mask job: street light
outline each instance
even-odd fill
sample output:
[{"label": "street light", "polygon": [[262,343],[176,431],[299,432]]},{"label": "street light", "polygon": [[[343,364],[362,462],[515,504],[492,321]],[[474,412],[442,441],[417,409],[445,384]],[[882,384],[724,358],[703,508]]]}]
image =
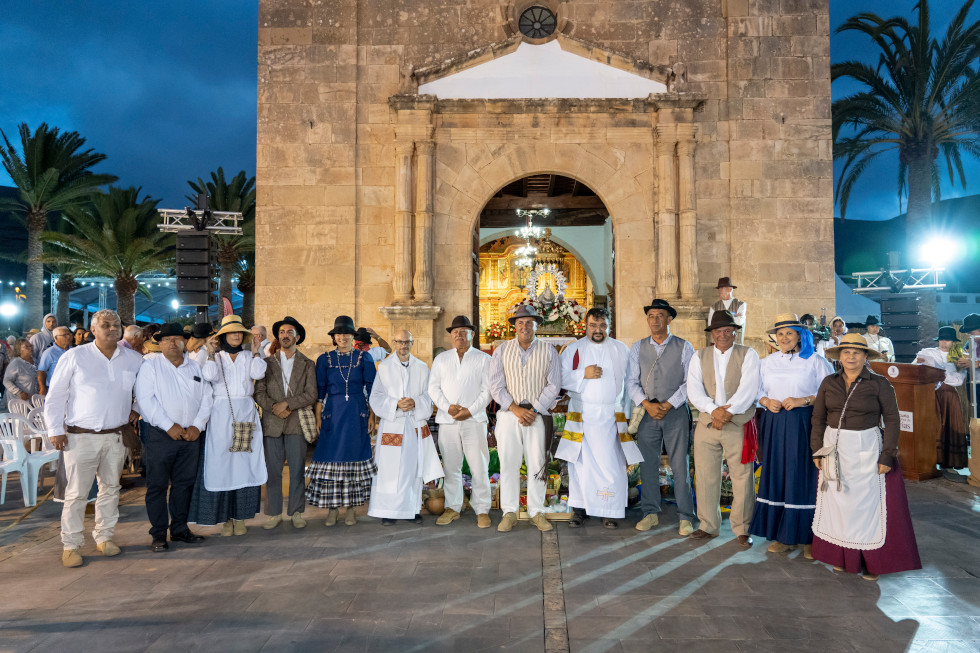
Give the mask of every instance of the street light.
[{"label": "street light", "polygon": [[962,243],[956,239],[941,235],[934,235],[921,245],[919,251],[919,259],[928,263],[931,267],[938,268],[942,268],[961,257],[963,250]]},{"label": "street light", "polygon": [[0,317],[10,320],[9,319],[17,315],[18,311],[18,308],[16,304],[9,302],[5,302],[0,305]]}]

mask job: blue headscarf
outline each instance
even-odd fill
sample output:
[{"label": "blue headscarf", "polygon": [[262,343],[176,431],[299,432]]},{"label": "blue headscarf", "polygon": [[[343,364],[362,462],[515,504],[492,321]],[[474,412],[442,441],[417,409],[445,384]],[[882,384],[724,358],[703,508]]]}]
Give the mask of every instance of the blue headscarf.
[{"label": "blue headscarf", "polygon": [[815,352],[813,335],[807,328],[799,326],[791,326],[791,328],[798,332],[800,339],[800,349],[799,356],[803,359],[809,359]]}]

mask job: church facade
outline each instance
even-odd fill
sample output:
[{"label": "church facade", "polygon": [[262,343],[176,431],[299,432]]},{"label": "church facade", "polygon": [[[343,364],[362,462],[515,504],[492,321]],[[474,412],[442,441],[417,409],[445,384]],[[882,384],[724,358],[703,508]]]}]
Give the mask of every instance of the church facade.
[{"label": "church facade", "polygon": [[672,330],[699,345],[718,277],[729,276],[751,308],[745,343],[758,345],[776,313],[834,310],[833,214],[828,0],[324,0],[260,0],[257,149],[256,322],[270,323],[288,312],[307,326],[307,347],[323,349],[336,314],[347,314],[385,336],[404,326],[414,331],[416,355],[430,360],[433,347],[446,345],[444,328],[457,313],[477,317],[481,215],[491,199],[517,180],[548,172],[589,187],[612,222],[613,316],[617,337],[628,343],[648,333],[642,309],[654,296],[667,299],[680,310]]}]

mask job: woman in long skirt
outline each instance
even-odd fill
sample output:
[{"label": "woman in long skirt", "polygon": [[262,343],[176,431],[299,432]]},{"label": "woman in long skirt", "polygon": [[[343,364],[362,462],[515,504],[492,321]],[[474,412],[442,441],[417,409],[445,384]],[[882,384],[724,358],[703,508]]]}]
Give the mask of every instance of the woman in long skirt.
[{"label": "woman in long skirt", "polygon": [[[192,496],[189,522],[204,525],[224,524],[221,532],[223,536],[246,534],[245,522],[260,511],[261,487],[267,480],[261,424],[253,398],[254,380],[264,378],[267,363],[258,355],[259,342],[251,337],[238,316],[230,315],[224,318],[220,329],[206,344],[207,359],[203,365],[203,375],[212,387],[214,402],[206,432],[201,434],[202,452],[198,476]],[[233,422],[244,422],[253,424],[249,443],[236,442]],[[242,345],[250,345],[250,350],[244,349]]]},{"label": "woman in long skirt", "polygon": [[967,429],[957,388],[963,385],[966,374],[955,366],[957,355],[949,353],[954,343],[959,343],[955,329],[949,326],[940,328],[936,347],[922,349],[917,354],[915,363],[924,364],[944,370],[946,374],[945,380],[937,385],[936,392],[941,428],[937,442],[937,461],[945,478],[965,483],[967,477],[959,474],[956,470],[968,466],[968,444]]},{"label": "woman in long skirt", "polygon": [[306,475],[310,479],[306,492],[308,502],[321,508],[328,508],[327,526],[336,525],[340,508],[345,508],[345,522],[348,526],[356,524],[355,508],[369,499],[373,477],[377,474],[368,431],[368,399],[376,374],[374,361],[370,354],[353,348],[354,322],[349,316],[338,316],[329,334],[334,337],[338,349],[323,354],[316,360],[316,373],[319,401],[315,406],[320,432],[312,462],[307,467]]},{"label": "woman in long skirt", "polygon": [[[869,358],[880,358],[881,354],[869,348],[862,335],[846,334],[837,346],[827,350],[827,358],[839,360],[842,369],[824,379],[817,394],[812,421],[811,443],[816,467],[820,470],[813,529],[814,537],[812,552],[815,559],[834,566],[835,570],[861,574],[864,579],[876,580],[880,574],[920,569],[921,565],[910,516],[898,454],[900,420],[895,390],[885,378],[873,372],[865,365]],[[884,420],[884,434],[878,425]]]},{"label": "woman in long skirt", "polygon": [[804,544],[804,556],[811,559],[812,523],[815,508],[817,471],[811,462],[810,439],[812,404],[823,379],[833,371],[830,365],[822,356],[815,355],[812,333],[800,323],[795,314],[779,315],[769,333],[774,335],[779,350],[761,360],[759,402],[765,408],[760,425],[760,458],[762,465],[760,483],[750,533],[770,540],[768,552],[784,553]]}]

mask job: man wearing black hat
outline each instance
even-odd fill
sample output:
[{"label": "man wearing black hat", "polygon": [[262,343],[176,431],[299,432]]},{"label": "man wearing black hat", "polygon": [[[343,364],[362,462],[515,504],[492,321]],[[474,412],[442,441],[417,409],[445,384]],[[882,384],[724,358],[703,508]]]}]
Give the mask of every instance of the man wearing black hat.
[{"label": "man wearing black hat", "polygon": [[893,343],[890,339],[880,334],[881,328],[881,324],[879,318],[873,315],[868,315],[865,322],[866,333],[865,338],[869,347],[882,354],[887,362],[895,362],[895,355]]},{"label": "man wearing black hat", "polygon": [[[374,329],[367,327],[359,327],[354,334],[354,348],[369,353],[376,365],[383,361],[388,354],[392,351],[391,347]],[[371,346],[372,338],[377,341],[378,346]]]},{"label": "man wearing black hat", "polygon": [[[972,405],[972,409],[968,414],[968,427],[974,444],[971,448],[971,455],[969,465],[971,475],[970,483],[974,485],[980,485],[980,454],[976,453],[980,450],[975,444],[980,434],[980,422],[977,418],[980,413],[980,368],[980,355],[976,352],[975,347],[980,344],[980,314],[972,313],[965,317],[959,332],[968,336],[962,355],[956,362],[957,368],[967,370],[966,383],[968,390],[968,403]],[[971,363],[971,351],[975,352],[973,358],[977,363]],[[973,366],[972,375],[970,370]]]},{"label": "man wearing black hat", "polygon": [[687,377],[689,364],[695,350],[689,342],[670,334],[669,325],[676,316],[676,310],[664,299],[656,299],[644,309],[651,336],[634,343],[630,350],[626,379],[627,392],[635,406],[642,410],[641,420],[636,428],[637,444],[644,459],[640,466],[644,489],[640,505],[643,515],[636,528],[642,532],[658,525],[661,506],[659,487],[661,451],[665,447],[674,477],[675,496],[678,508],[679,534],[685,536],[693,533],[694,506],[690,483],[689,451],[691,442],[690,413],[687,402]]},{"label": "man wearing black hat", "polygon": [[300,410],[311,409],[317,398],[316,370],[314,362],[296,349],[305,339],[305,328],[289,315],[273,324],[273,334],[279,344],[279,352],[268,357],[265,376],[255,382],[255,401],[262,409],[262,426],[265,461],[268,473],[266,492],[266,514],[270,517],[264,525],[265,530],[273,529],[283,521],[282,471],[284,461],[289,464],[289,488],[287,512],[295,529],[307,526],[303,514],[306,505],[304,471],[307,442],[302,431]]},{"label": "man wearing black hat", "polygon": [[152,552],[164,552],[170,547],[167,541],[168,521],[171,540],[193,544],[203,541],[204,537],[190,533],[187,522],[193,487],[196,479],[200,450],[199,436],[207,424],[213,403],[210,384],[205,381],[200,365],[185,354],[184,349],[188,336],[178,323],[165,324],[152,338],[160,347],[161,355],[148,358],[141,367],[135,383],[135,394],[143,418],[147,423],[144,455],[147,472],[146,509],[151,524]]},{"label": "man wearing black hat", "polygon": [[471,470],[472,484],[471,506],[477,514],[477,523],[480,528],[489,528],[491,524],[489,513],[491,498],[488,474],[489,454],[487,439],[487,419],[486,408],[490,401],[489,378],[490,356],[471,345],[475,328],[468,317],[460,315],[455,317],[447,330],[454,348],[438,355],[433,361],[428,383],[428,393],[438,410],[436,420],[439,425],[439,447],[442,453],[445,473],[445,510],[437,519],[437,525],[447,525],[459,518],[463,500],[462,467],[464,456]]},{"label": "man wearing black hat", "polygon": [[736,324],[740,327],[736,339],[737,344],[743,344],[744,336],[744,329],[746,322],[746,313],[747,307],[746,303],[734,297],[734,290],[738,287],[731,282],[728,276],[719,278],[716,288],[720,299],[709,307],[708,322],[710,324],[715,312],[726,310],[732,313]]},{"label": "man wearing black hat", "polygon": [[720,502],[721,470],[723,460],[727,461],[733,492],[730,524],[740,546],[747,548],[752,545],[749,529],[754,508],[755,494],[752,460],[742,462],[744,426],[755,414],[755,404],[760,382],[760,363],[758,355],[752,348],[735,344],[736,333],[741,329],[729,311],[716,311],[705,331],[710,333],[713,344],[697,352],[689,364],[687,392],[691,403],[699,412],[694,438],[695,474],[699,527],[690,537],[694,539],[717,538],[721,524]]}]

